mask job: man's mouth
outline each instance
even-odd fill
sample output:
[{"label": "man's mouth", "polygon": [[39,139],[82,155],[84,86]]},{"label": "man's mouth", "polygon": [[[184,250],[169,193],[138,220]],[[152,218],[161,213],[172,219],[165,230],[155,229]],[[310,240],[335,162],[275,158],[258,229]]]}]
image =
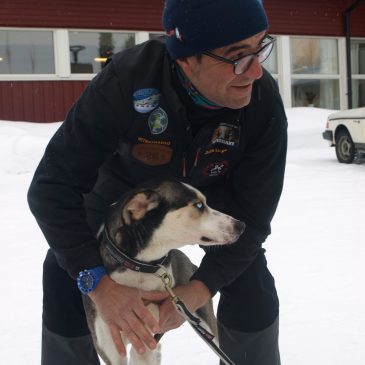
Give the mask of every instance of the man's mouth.
[{"label": "man's mouth", "polygon": [[251,87],[252,85],[250,82],[249,84],[243,85],[232,85],[232,87],[243,89],[247,89]]}]

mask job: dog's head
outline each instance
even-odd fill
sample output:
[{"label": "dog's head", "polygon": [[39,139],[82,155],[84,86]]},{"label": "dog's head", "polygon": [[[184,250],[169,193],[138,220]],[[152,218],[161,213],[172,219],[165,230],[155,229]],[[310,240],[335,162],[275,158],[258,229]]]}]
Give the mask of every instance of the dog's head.
[{"label": "dog's head", "polygon": [[165,181],[158,184],[132,191],[121,203],[115,205],[108,225],[116,243],[126,252],[132,256],[145,261],[155,260],[166,254],[171,249],[193,244],[208,245],[223,245],[235,242],[243,232],[245,227],[244,223],[237,220],[232,217],[212,209],[207,204],[204,195],[192,186],[176,181]]}]

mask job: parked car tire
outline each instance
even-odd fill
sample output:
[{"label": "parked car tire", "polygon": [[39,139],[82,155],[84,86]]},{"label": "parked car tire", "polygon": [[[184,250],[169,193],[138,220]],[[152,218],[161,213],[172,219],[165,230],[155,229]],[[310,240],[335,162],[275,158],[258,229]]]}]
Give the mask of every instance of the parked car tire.
[{"label": "parked car tire", "polygon": [[339,162],[342,163],[350,164],[354,161],[355,155],[355,149],[354,144],[349,133],[345,130],[340,130],[336,137],[336,155]]}]

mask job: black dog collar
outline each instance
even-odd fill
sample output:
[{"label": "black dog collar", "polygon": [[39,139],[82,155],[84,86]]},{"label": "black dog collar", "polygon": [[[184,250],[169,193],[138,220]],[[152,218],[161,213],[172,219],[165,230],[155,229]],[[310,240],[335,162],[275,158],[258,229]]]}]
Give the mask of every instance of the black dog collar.
[{"label": "black dog collar", "polygon": [[105,247],[111,256],[124,268],[139,272],[148,273],[156,273],[160,269],[161,265],[165,265],[168,261],[168,257],[167,255],[158,260],[148,263],[133,259],[128,256],[119,249],[114,243],[111,239],[107,228],[105,226],[104,233],[106,238],[105,243]]}]

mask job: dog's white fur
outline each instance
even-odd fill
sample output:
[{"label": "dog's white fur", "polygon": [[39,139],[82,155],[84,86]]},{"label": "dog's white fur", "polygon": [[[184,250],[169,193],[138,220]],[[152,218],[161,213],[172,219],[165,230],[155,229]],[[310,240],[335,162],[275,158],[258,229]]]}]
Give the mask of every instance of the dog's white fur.
[{"label": "dog's white fur", "polygon": [[[193,192],[195,198],[183,207],[167,212],[158,228],[154,232],[148,244],[135,258],[142,261],[148,262],[156,260],[167,254],[170,250],[178,248],[188,244],[213,245],[223,245],[236,241],[242,232],[237,230],[237,221],[233,218],[210,208],[206,204],[205,198],[200,192],[189,185],[184,184],[186,188]],[[96,311],[94,326],[97,348],[107,357],[106,362],[111,365],[160,365],[160,345],[155,351],[147,350],[143,356],[131,348],[129,363],[127,359],[120,356],[113,342],[108,326]],[[117,283],[146,290],[165,290],[162,281],[155,275],[127,270],[123,271],[114,271],[110,276]],[[121,213],[127,221],[130,217],[140,219],[148,211],[156,208],[156,202],[150,201],[143,194],[138,193],[128,202]],[[157,305],[150,303],[148,308],[158,321],[159,315],[159,310]],[[168,191],[163,184],[157,189],[157,194],[168,195]],[[171,265],[166,266],[168,273],[173,277]],[[128,343],[127,338],[121,333],[124,345]]]},{"label": "dog's white fur", "polygon": [[[140,355],[132,347],[129,356],[129,361],[125,358],[121,357],[116,348],[113,342],[108,325],[103,320],[100,315],[97,315],[95,321],[95,329],[98,345],[108,357],[111,365],[156,365],[160,364],[160,345],[153,351],[147,349],[145,355]],[[120,274],[116,272],[110,276],[113,280],[120,284],[138,288],[145,290],[165,290],[160,279],[150,274],[138,273],[128,270]],[[158,306],[152,303],[150,303],[147,307],[157,320],[159,319],[159,313]],[[126,345],[129,343],[128,339],[121,333],[123,343]],[[167,271],[172,274],[170,267]]]}]

